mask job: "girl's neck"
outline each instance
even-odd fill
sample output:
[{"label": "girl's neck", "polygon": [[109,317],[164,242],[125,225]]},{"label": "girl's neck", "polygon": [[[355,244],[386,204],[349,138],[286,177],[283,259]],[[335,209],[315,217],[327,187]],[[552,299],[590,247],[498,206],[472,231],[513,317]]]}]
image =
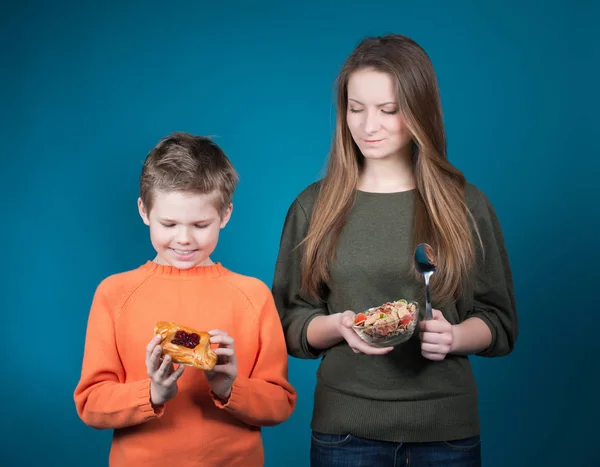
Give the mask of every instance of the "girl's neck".
[{"label": "girl's neck", "polygon": [[361,191],[380,193],[389,193],[406,191],[414,189],[416,185],[411,157],[389,157],[382,159],[365,159],[363,168],[359,178],[357,189]]}]

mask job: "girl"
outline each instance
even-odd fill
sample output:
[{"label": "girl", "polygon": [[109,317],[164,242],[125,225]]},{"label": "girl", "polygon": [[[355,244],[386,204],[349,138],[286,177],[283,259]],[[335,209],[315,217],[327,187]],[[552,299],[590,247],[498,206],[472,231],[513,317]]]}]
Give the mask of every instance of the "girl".
[{"label": "girl", "polygon": [[[311,466],[477,466],[481,464],[477,391],[468,354],[492,357],[511,353],[518,333],[511,271],[500,225],[489,199],[448,162],[437,80],[430,59],[422,48],[409,38],[397,35],[364,39],[347,59],[338,78],[337,122],[326,174],[322,180],[306,188],[293,202],[285,220],[273,284],[273,291],[286,336],[288,352],[298,358],[322,358],[317,376],[312,423]],[[414,247],[421,242],[429,243],[437,254],[438,268],[431,281],[433,320],[421,320],[411,340],[394,348],[375,348],[362,341],[352,328],[355,313],[401,298],[418,301],[424,310],[424,283],[413,267]]]}]

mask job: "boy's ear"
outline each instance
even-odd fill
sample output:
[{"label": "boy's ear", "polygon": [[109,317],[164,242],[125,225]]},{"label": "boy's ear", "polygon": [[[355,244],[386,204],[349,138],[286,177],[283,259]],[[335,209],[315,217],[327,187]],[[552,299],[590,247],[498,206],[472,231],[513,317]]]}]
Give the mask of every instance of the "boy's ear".
[{"label": "boy's ear", "polygon": [[221,229],[225,227],[229,221],[232,213],[233,205],[231,202],[224,212],[221,218],[221,222],[220,227]]},{"label": "boy's ear", "polygon": [[142,198],[138,198],[138,207],[139,213],[144,223],[145,224],[149,226],[149,221],[148,214],[144,205],[141,199]]}]

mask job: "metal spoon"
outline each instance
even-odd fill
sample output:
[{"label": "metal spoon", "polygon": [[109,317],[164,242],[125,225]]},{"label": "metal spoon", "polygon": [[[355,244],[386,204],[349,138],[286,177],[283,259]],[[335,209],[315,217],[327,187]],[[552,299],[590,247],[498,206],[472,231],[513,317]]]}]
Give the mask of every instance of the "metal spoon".
[{"label": "metal spoon", "polygon": [[426,302],[425,319],[432,319],[432,308],[429,287],[429,280],[431,276],[437,269],[436,265],[437,263],[435,254],[432,247],[425,243],[421,243],[416,248],[414,257],[416,270],[424,276],[426,288]]}]

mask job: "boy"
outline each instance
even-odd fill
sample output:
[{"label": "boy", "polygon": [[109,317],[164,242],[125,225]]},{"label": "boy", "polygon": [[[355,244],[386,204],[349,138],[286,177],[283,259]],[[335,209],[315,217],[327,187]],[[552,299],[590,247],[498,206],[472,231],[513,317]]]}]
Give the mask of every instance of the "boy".
[{"label": "boy", "polygon": [[[223,151],[208,138],[176,133],[162,140],[147,156],[140,179],[139,212],[145,224],[149,226],[151,242],[158,256],[135,269],[108,277],[98,287],[90,310],[81,376],[74,393],[77,412],[85,423],[97,429],[115,429],[108,463],[113,467],[132,466],[254,466],[263,465],[263,451],[260,427],[279,424],[290,416],[295,406],[296,392],[287,380],[287,352],[279,318],[269,288],[259,280],[234,273],[209,258],[217,244],[220,231],[231,218],[233,193],[238,180],[237,174]],[[210,333],[219,360],[211,371],[175,366],[168,355],[163,355],[159,335],[152,337],[157,321],[169,321]]]}]

